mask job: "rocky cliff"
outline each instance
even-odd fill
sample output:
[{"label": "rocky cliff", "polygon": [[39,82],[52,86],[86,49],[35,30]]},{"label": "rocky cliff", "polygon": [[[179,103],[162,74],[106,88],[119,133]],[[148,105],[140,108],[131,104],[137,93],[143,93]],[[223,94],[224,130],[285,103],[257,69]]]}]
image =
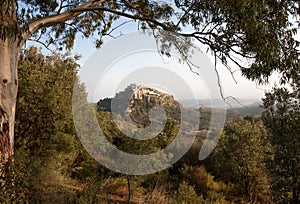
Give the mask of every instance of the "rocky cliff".
[{"label": "rocky cliff", "polygon": [[173,96],[162,92],[150,87],[144,86],[140,86],[132,84],[125,89],[125,90],[118,93],[116,95],[114,98],[108,98],[102,99],[97,103],[98,111],[113,111],[122,114],[129,114],[132,120],[137,123],[146,125],[150,122],[149,119],[149,112],[153,107],[158,106],[164,109],[168,117],[176,120],[180,120],[180,104],[175,100]]}]

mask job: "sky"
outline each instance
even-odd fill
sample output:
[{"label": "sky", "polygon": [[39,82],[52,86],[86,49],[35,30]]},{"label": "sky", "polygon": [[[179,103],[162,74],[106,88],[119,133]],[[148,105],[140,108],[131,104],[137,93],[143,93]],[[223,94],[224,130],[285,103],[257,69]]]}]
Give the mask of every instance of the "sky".
[{"label": "sky", "polygon": [[[104,44],[100,49],[96,49],[93,43],[94,38],[83,39],[78,35],[75,40],[74,47],[71,53],[81,55],[79,62],[81,69],[79,73],[81,80],[88,84],[92,84],[91,90],[87,87],[89,94],[89,101],[96,102],[101,98],[112,97],[118,92],[124,90],[129,84],[134,83],[141,85],[149,85],[162,91],[172,93],[176,98],[185,99],[197,98],[198,99],[203,99],[216,98],[210,93],[211,86],[207,89],[207,83],[215,84],[213,92],[216,92],[218,82],[216,78],[211,81],[212,71],[208,74],[204,71],[200,69],[200,76],[194,74],[190,71],[189,67],[178,62],[178,57],[173,57],[169,58],[163,57],[157,53],[157,49],[146,52],[123,53],[121,59],[113,58],[112,54],[118,52],[126,52],[124,50],[137,46],[138,42],[133,39],[128,39],[131,34],[138,32],[137,24],[133,23],[129,23],[116,30],[112,34],[117,38],[108,37],[104,38]],[[217,68],[224,97],[232,97],[240,99],[248,99],[260,101],[264,96],[265,92],[271,90],[271,88],[278,80],[278,76],[274,74],[270,79],[269,85],[260,85],[243,77],[239,71],[234,72],[235,81],[225,66],[218,62]],[[205,53],[206,48],[197,45],[203,52],[206,57],[210,60],[212,65],[215,59],[209,53]],[[169,85],[164,82],[160,82],[148,80],[150,78],[155,79],[160,75],[161,81],[170,81]],[[101,78],[98,68],[102,69],[107,69],[105,76]],[[174,80],[176,77],[183,82],[179,83],[171,84]],[[232,64],[228,66],[233,70],[239,69]],[[170,73],[175,78],[171,79],[168,73]],[[138,48],[145,49],[145,45]],[[189,87],[184,89],[182,83],[187,87]],[[28,42],[28,47],[32,44]],[[37,46],[41,45],[32,43]],[[95,63],[95,57],[97,62]]]},{"label": "sky", "polygon": [[[161,67],[169,67],[187,81],[188,85],[193,91],[198,93],[197,97],[202,99],[211,97],[205,91],[205,83],[210,80],[208,75],[202,74],[200,77],[192,73],[187,65],[183,65],[178,62],[178,58],[163,58],[155,52],[140,53],[136,53],[124,56],[120,59],[111,59],[109,60],[113,65],[106,63],[110,70],[104,78],[106,78],[106,84],[99,87],[90,100],[95,102],[101,98],[109,97],[113,97],[115,93],[122,90],[131,83],[138,83],[139,85],[152,84],[146,80],[136,80],[136,78],[143,78],[142,76],[146,74],[149,78],[155,78],[155,73],[146,72],[146,67],[151,67],[150,69]],[[91,69],[92,63],[89,61],[94,61],[93,56],[98,59],[99,59],[98,66],[100,66],[104,60],[111,57],[109,53],[113,53],[117,50],[127,49],[123,47],[131,47],[138,43],[133,40],[128,40],[126,35],[131,35],[131,30],[136,30],[136,28],[126,28],[121,31],[128,31],[122,33],[122,36],[116,39],[110,38],[105,39],[104,44],[99,50],[95,49],[94,44],[88,39],[77,38],[73,52],[81,55],[82,57],[79,62],[82,68],[79,73],[84,81],[96,80],[99,84],[99,78],[93,78],[96,71],[89,71],[90,75],[81,74]],[[232,77],[230,72],[219,62],[217,67],[225,98],[231,96],[236,98],[245,99],[255,99],[259,100],[264,97],[265,92],[271,89],[277,79],[276,75],[272,76],[270,85],[261,86],[252,81],[248,80],[241,75],[240,71],[234,72],[235,81]],[[191,97],[186,93],[186,89],[179,88],[176,92],[178,97],[182,99],[188,99]],[[128,76],[129,72],[135,72],[139,69],[143,69],[144,71],[137,72],[134,78],[125,80]],[[113,41],[120,41],[120,38],[124,38],[125,43],[117,44]],[[111,87],[115,85],[119,85],[119,89],[113,90],[106,87]],[[206,55],[211,61],[213,64],[213,58],[208,52]],[[231,65],[232,71],[238,68],[232,65]]]}]

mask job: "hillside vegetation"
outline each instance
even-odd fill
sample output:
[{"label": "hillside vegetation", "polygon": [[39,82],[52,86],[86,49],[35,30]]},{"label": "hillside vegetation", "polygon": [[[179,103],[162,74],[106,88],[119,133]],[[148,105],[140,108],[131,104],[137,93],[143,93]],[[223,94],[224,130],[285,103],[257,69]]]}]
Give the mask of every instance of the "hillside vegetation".
[{"label": "hillside vegetation", "polygon": [[[203,161],[198,160],[199,152],[209,129],[211,108],[202,107],[199,111],[183,107],[170,96],[148,87],[129,87],[116,96],[115,108],[110,109],[113,99],[101,99],[94,108],[99,124],[107,139],[119,149],[132,154],[151,153],[158,151],[169,145],[177,134],[181,121],[181,110],[200,117],[200,123],[193,146],[178,162],[168,169],[152,174],[141,176],[123,175],[112,171],[97,163],[85,150],[77,137],[72,117],[72,91],[77,75],[78,66],[74,59],[65,56],[53,55],[45,57],[36,48],[32,47],[24,52],[19,59],[20,88],[18,97],[16,123],[16,145],[14,163],[7,163],[5,167],[6,176],[0,179],[5,181],[0,190],[0,203],[82,203],[225,203],[288,203],[299,197],[299,129],[299,110],[295,108],[294,95],[285,94],[283,98],[278,97],[287,92],[277,90],[278,98],[266,97],[263,106],[268,107],[262,116],[249,116],[242,118],[243,114],[235,110],[227,110],[227,120],[218,145],[210,156]],[[115,110],[121,116],[129,116],[130,120],[122,121],[123,126],[130,129],[133,125],[143,128],[150,125],[149,112],[156,105],[161,106],[166,112],[167,121],[162,131],[154,139],[139,141],[128,137],[118,127],[113,118]],[[86,94],[83,86],[78,84],[80,99],[86,103]],[[129,106],[122,102],[122,94],[128,97]],[[154,115],[151,122],[161,119]],[[279,109],[273,111],[274,102]],[[194,121],[184,120],[189,124]],[[184,134],[192,134],[187,130]]]}]

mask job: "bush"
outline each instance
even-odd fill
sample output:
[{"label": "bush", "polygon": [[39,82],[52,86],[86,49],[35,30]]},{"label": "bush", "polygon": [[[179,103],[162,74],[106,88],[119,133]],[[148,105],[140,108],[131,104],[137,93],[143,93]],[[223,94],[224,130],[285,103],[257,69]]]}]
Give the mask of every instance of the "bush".
[{"label": "bush", "polygon": [[198,196],[193,186],[189,185],[187,182],[183,181],[179,186],[176,196],[176,199],[175,199],[177,203],[187,204],[190,203],[201,203],[202,200],[203,202],[203,198]]}]

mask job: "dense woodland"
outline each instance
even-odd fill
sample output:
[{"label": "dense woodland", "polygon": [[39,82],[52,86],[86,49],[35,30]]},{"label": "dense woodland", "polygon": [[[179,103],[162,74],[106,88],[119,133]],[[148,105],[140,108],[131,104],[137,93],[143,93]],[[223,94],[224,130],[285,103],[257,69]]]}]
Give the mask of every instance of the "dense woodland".
[{"label": "dense woodland", "polygon": [[[263,101],[265,110],[262,116],[248,116],[244,118],[235,115],[228,119],[223,131],[219,144],[211,155],[205,161],[199,161],[198,156],[201,145],[206,132],[200,130],[192,147],[187,154],[170,168],[157,173],[143,176],[128,176],[116,173],[102,166],[89,156],[81,145],[76,133],[72,119],[72,90],[77,76],[78,66],[75,59],[57,54],[45,56],[34,46],[21,53],[19,60],[20,86],[17,103],[15,152],[14,161],[5,165],[6,177],[0,178],[6,181],[0,189],[0,197],[1,203],[151,203],[299,203],[300,150],[299,125],[299,105],[298,96],[283,89],[276,89],[272,92],[267,94]],[[157,151],[170,143],[178,128],[178,121],[170,117],[164,129],[156,139],[148,141],[147,146],[129,139],[117,128],[109,111],[98,111],[95,106],[100,125],[109,141],[124,151],[133,153]],[[206,124],[209,119],[209,109],[202,109],[202,123]],[[82,97],[87,95],[82,87]],[[168,111],[178,111],[174,108]],[[205,125],[200,128],[206,129]]]}]

